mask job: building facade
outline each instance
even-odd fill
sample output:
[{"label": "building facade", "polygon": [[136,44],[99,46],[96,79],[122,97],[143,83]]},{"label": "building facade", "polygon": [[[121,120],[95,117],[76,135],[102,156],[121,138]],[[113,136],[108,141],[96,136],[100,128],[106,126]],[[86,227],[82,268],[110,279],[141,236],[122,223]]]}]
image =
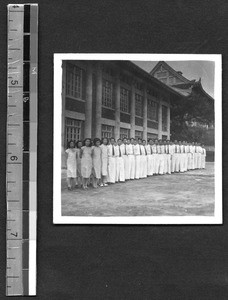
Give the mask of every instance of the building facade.
[{"label": "building facade", "polygon": [[147,139],[151,138],[166,139],[170,139],[170,98],[176,96],[175,91],[168,87],[134,64],[129,61],[82,61],[75,60],[71,61],[62,61],[62,148],[63,152],[70,140],[82,140],[87,137],[94,138],[113,137],[116,139],[126,137],[131,137]]}]

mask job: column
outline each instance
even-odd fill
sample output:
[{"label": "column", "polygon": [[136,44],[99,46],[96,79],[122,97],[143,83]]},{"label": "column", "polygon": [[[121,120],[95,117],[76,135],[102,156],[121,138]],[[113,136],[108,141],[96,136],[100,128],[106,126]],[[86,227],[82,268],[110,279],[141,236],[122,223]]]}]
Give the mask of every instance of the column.
[{"label": "column", "polygon": [[92,132],[91,133],[92,129],[92,67],[91,63],[88,63],[87,67],[86,76],[86,93],[85,112],[85,138],[91,138]]},{"label": "column", "polygon": [[130,122],[131,126],[130,131],[130,137],[135,137],[135,88],[133,83],[132,82],[131,91],[130,108]]},{"label": "column", "polygon": [[115,110],[115,126],[114,131],[115,139],[117,140],[120,136],[120,83],[119,72],[118,74],[117,72],[116,77],[114,88],[115,89],[114,92]]},{"label": "column", "polygon": [[102,108],[102,71],[100,63],[97,64],[96,73],[96,103],[95,122],[95,127],[96,125],[95,132],[95,136],[101,138],[101,126]]},{"label": "column", "polygon": [[167,139],[170,140],[170,103],[167,108]]},{"label": "column", "polygon": [[61,154],[62,168],[66,168],[65,151],[65,146],[66,148],[65,142],[66,138],[65,134],[65,113],[66,109],[65,109],[66,91],[66,61],[62,61],[62,120],[61,137],[61,147],[62,145]]},{"label": "column", "polygon": [[159,99],[158,114],[158,139],[162,139],[162,106],[161,99]]},{"label": "column", "polygon": [[146,85],[144,86],[143,95],[143,140],[144,138],[147,142],[147,92]]}]

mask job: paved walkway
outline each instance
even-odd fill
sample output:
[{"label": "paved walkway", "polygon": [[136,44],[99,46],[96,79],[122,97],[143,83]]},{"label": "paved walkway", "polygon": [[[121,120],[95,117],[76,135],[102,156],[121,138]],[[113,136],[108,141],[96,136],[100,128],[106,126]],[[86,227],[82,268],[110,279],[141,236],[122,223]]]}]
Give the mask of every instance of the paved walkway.
[{"label": "paved walkway", "polygon": [[174,216],[195,216],[199,215],[206,216],[213,215],[214,211],[214,163],[207,162],[205,170],[199,170],[189,171],[183,174],[177,173],[170,175],[160,175],[154,176],[144,179],[129,181],[125,183],[119,183],[96,189],[90,188],[87,190],[77,189],[73,191],[68,191],[65,187],[62,191],[62,215],[65,216]]}]

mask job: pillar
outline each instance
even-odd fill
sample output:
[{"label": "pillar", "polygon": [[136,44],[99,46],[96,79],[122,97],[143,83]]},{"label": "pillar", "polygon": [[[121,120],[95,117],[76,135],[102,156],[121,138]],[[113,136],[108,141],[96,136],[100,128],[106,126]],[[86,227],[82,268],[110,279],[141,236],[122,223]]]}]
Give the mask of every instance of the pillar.
[{"label": "pillar", "polygon": [[100,63],[98,63],[96,69],[96,103],[95,122],[95,136],[101,138],[101,126],[102,108],[102,71]]},{"label": "pillar", "polygon": [[170,140],[170,104],[167,108],[167,139]]},{"label": "pillar", "polygon": [[132,82],[131,91],[130,108],[130,122],[131,126],[130,131],[130,135],[131,139],[133,137],[134,139],[135,135],[135,88],[133,83]]},{"label": "pillar", "polygon": [[62,118],[61,135],[61,154],[62,168],[66,168],[65,151],[65,147],[66,147],[65,143],[66,139],[65,132],[65,114],[66,108],[65,110],[66,92],[66,61],[63,60],[62,63]]},{"label": "pillar", "polygon": [[84,134],[85,132],[85,138],[91,138],[92,134],[92,66],[90,62],[89,62],[87,66],[86,77],[86,93],[85,112],[85,129]]},{"label": "pillar", "polygon": [[143,95],[143,139],[147,141],[147,91],[146,86],[144,86]]},{"label": "pillar", "polygon": [[162,106],[161,99],[159,99],[158,114],[158,139],[162,139]]},{"label": "pillar", "polygon": [[115,126],[114,131],[115,139],[117,140],[120,136],[120,82],[119,73],[117,73],[114,87],[114,92],[115,110]]}]

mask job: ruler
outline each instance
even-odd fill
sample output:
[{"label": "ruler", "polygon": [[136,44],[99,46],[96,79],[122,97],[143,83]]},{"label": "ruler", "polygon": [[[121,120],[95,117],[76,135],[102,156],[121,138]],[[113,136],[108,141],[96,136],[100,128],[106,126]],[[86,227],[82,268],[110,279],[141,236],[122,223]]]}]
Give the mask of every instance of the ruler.
[{"label": "ruler", "polygon": [[6,236],[6,296],[25,295],[36,295],[36,231],[37,197],[36,187],[37,175],[37,92],[38,34],[38,4],[8,4],[8,55],[7,60],[8,64],[7,97],[7,140],[6,185],[7,189],[6,194],[7,207]]}]

